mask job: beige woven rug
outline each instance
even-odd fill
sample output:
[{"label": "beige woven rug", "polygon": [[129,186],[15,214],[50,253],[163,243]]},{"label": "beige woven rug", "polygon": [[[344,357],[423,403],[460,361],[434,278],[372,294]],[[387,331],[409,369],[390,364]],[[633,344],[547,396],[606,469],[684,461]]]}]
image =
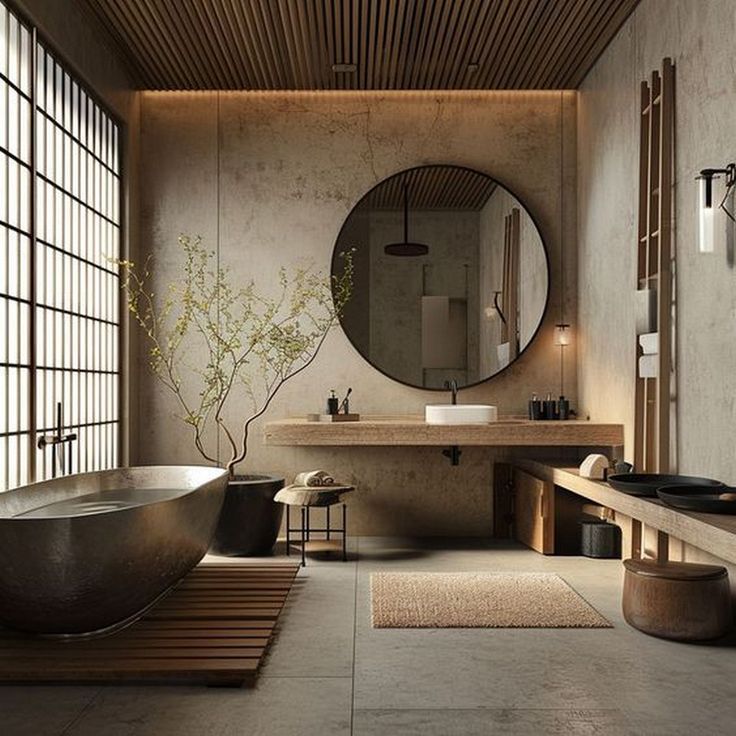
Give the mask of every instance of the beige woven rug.
[{"label": "beige woven rug", "polygon": [[372,625],[376,628],[607,628],[613,626],[561,578],[554,573],[373,573],[371,577]]}]

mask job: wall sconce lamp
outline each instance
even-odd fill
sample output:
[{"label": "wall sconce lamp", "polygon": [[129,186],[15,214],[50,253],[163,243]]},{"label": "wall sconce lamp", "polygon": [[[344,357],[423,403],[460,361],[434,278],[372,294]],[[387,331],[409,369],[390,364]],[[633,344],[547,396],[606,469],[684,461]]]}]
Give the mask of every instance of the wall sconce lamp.
[{"label": "wall sconce lamp", "polygon": [[554,342],[555,346],[563,348],[564,347],[570,345],[570,341],[571,337],[570,332],[570,325],[566,323],[559,323],[555,325],[555,331]]},{"label": "wall sconce lamp", "polygon": [[696,178],[698,182],[698,236],[697,241],[699,253],[713,253],[715,249],[715,209],[713,205],[713,180],[725,174],[726,191],[719,206],[728,216],[732,221],[736,222],[733,215],[724,205],[731,190],[736,184],[736,164],[730,163],[725,168],[719,169],[710,168],[701,170]]},{"label": "wall sconce lamp", "polygon": [[499,296],[503,293],[500,291],[493,291],[493,305],[486,307],[484,311],[487,318],[489,319],[493,319],[497,316],[499,316],[505,326],[507,322],[502,310],[498,302]]},{"label": "wall sconce lamp", "polygon": [[560,348],[560,401],[564,401],[564,348],[570,345],[571,339],[570,324],[566,323],[559,323],[555,325],[554,345]]}]

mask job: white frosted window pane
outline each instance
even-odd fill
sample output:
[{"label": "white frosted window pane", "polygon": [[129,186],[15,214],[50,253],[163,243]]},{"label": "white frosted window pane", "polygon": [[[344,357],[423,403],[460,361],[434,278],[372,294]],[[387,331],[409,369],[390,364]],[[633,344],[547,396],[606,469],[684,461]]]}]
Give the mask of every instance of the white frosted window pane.
[{"label": "white frosted window pane", "polygon": [[9,13],[6,7],[0,2],[0,73],[1,73],[7,76],[7,55],[8,17]]},{"label": "white frosted window pane", "polygon": [[45,341],[46,345],[45,352],[46,357],[45,361],[45,365],[50,366],[54,365],[54,331],[55,333],[54,313],[45,310]]},{"label": "white frosted window pane", "polygon": [[19,362],[19,346],[18,323],[18,303],[9,299],[6,306],[7,310],[6,335],[7,352],[6,356],[7,362],[15,363]]},{"label": "white frosted window pane", "polygon": [[72,200],[68,196],[64,198],[63,220],[64,230],[63,246],[66,251],[73,252],[72,233]]},{"label": "white frosted window pane", "polygon": [[[0,79],[0,115],[0,119],[5,120],[7,119],[8,104],[9,88],[7,84],[4,80]],[[0,145],[5,148],[9,148],[9,134],[8,126],[2,125],[0,128]]]},{"label": "white frosted window pane", "polygon": [[16,437],[9,437],[7,441],[8,443],[8,455],[7,459],[8,463],[7,469],[6,484],[8,488],[12,488],[17,485],[18,467],[18,459],[17,455],[18,451]]},{"label": "white frosted window pane", "polygon": [[19,304],[19,327],[20,331],[19,340],[19,362],[24,365],[28,365],[30,360],[29,352],[30,342],[29,336],[30,326],[30,307],[25,304]]},{"label": "white frosted window pane", "polygon": [[7,432],[8,387],[8,369],[0,366],[0,433]]},{"label": "white frosted window pane", "polygon": [[18,256],[20,268],[18,291],[19,298],[30,299],[31,278],[30,263],[30,252],[31,248],[29,239],[24,236],[17,236],[18,246]]},{"label": "white frosted window pane", "polygon": [[16,432],[20,430],[18,418],[20,412],[18,391],[20,391],[18,369],[8,369],[7,374],[7,389],[8,393],[7,400],[7,418],[6,431],[11,432]]},{"label": "white frosted window pane", "polygon": [[6,103],[7,104],[5,122],[7,130],[6,137],[7,142],[6,146],[13,155],[19,156],[20,152],[20,120],[19,97],[14,90],[6,88],[8,95]]},{"label": "white frosted window pane", "polygon": [[27,436],[19,438],[20,448],[20,454],[19,472],[18,485],[25,485],[31,482],[29,471],[30,470],[29,455],[29,441]]},{"label": "white frosted window pane", "polygon": [[21,100],[20,107],[20,135],[21,139],[20,152],[20,156],[24,161],[29,162],[31,155],[31,107],[27,100]]},{"label": "white frosted window pane", "polygon": [[20,383],[19,388],[20,426],[20,431],[28,431],[30,428],[30,417],[28,397],[29,397],[29,381],[30,371],[26,369],[19,370]]},{"label": "white frosted window pane", "polygon": [[35,321],[36,333],[35,331],[36,358],[37,364],[41,366],[45,365],[46,356],[45,355],[45,342],[44,338],[45,326],[45,311],[42,309],[36,309]]},{"label": "white frosted window pane", "polygon": [[19,63],[20,49],[20,40],[19,36],[20,30],[18,20],[11,14],[9,13],[7,27],[7,59],[6,74],[12,83],[16,85],[20,85],[20,67]]},{"label": "white frosted window pane", "polygon": [[4,334],[0,339],[0,362],[9,362],[9,355],[8,340],[6,340],[8,320],[10,302],[6,299],[0,297],[0,325]]},{"label": "white frosted window pane", "polygon": [[21,27],[21,53],[20,76],[20,87],[26,94],[30,94],[31,90],[31,85],[30,81],[31,77],[31,39],[29,31],[25,27]]},{"label": "white frosted window pane", "polygon": [[11,293],[12,285],[8,282],[9,264],[9,248],[8,244],[9,238],[9,231],[0,225],[0,294],[6,294]]}]

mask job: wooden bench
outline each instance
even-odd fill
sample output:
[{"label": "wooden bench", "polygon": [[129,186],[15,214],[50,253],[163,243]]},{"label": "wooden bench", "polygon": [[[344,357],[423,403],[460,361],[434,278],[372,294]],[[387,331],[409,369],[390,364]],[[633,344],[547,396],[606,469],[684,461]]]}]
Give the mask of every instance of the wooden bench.
[{"label": "wooden bench", "polygon": [[[724,561],[736,564],[736,516],[681,511],[667,506],[657,499],[632,496],[614,489],[605,482],[582,478],[576,468],[525,459],[515,461],[511,464],[496,464],[495,488],[502,500],[504,489],[514,482],[522,488],[522,498],[517,500],[515,512],[517,528],[523,529],[541,548],[529,545],[545,553],[555,553],[555,518],[562,498],[569,505],[569,493],[581,498],[578,508],[586,501],[599,505],[609,510],[610,520],[619,523],[624,519],[627,523],[624,532],[624,556],[637,559],[647,555],[664,561],[669,557],[670,537]],[[645,554],[643,526],[656,531],[656,549],[649,555]],[[496,501],[496,515],[503,513],[502,502]]]}]

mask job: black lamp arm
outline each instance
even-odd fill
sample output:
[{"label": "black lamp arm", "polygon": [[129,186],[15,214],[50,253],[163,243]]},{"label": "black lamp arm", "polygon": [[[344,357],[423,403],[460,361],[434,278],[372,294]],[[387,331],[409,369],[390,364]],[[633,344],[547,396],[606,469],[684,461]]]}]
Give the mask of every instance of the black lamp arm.
[{"label": "black lamp arm", "polygon": [[504,325],[506,325],[507,321],[503,312],[501,308],[498,303],[498,299],[501,292],[495,290],[493,299],[494,307],[499,315]]}]

